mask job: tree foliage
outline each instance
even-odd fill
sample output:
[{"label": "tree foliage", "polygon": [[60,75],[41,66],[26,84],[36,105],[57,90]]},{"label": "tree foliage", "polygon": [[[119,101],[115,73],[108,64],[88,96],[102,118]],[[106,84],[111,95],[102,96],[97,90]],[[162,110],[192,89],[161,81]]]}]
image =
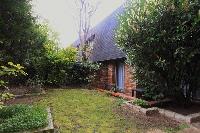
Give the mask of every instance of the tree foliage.
[{"label": "tree foliage", "polygon": [[39,25],[36,23],[36,19],[32,14],[32,5],[30,4],[30,0],[19,0],[15,1],[11,0],[1,0],[0,3],[0,51],[2,58],[5,63],[9,61],[20,64],[25,65],[27,60],[30,56],[31,55],[38,56],[39,51],[41,50],[43,46],[44,38],[40,33],[38,30]]},{"label": "tree foliage", "polygon": [[119,17],[120,25],[117,31],[116,39],[120,47],[127,53],[128,61],[133,67],[135,72],[135,76],[138,81],[138,84],[145,88],[147,98],[156,98],[161,94],[174,97],[188,101],[195,92],[200,86],[200,81],[199,77],[200,71],[200,10],[200,2],[197,0],[131,0],[128,3],[124,14]]},{"label": "tree foliage", "polygon": [[4,92],[5,89],[7,89],[8,79],[9,78],[13,78],[19,75],[27,75],[24,71],[23,69],[25,68],[23,67],[19,64],[16,64],[16,65],[11,62],[8,62],[7,66],[0,66],[0,109],[2,108],[5,101],[13,97],[15,95],[13,95],[9,93]]},{"label": "tree foliage", "polygon": [[[53,49],[51,48],[53,47],[48,45],[46,51],[47,49],[45,56],[41,71],[38,72],[39,75],[43,77],[40,79],[44,79],[45,84],[48,85],[62,86],[71,85],[78,85],[85,84],[89,83],[95,74],[95,72],[98,68],[98,65],[92,63],[86,62],[77,62],[77,57],[76,59],[77,54],[77,50],[74,48],[70,47],[63,49],[55,48],[57,49]],[[52,69],[47,69],[50,68]]]},{"label": "tree foliage", "polygon": [[[29,76],[33,81],[38,82],[38,79],[43,85],[52,86],[57,86],[76,85],[80,85],[89,83],[95,74],[95,72],[98,68],[98,65],[88,62],[77,62],[77,49],[72,47],[63,48],[59,48],[56,39],[56,37],[52,37],[55,39],[50,39],[45,43],[44,48],[44,55],[40,57],[35,57],[34,62],[29,66],[33,68],[31,69],[30,69],[33,76]],[[43,33],[45,34],[49,34],[49,32],[48,28],[42,27],[46,29]]]},{"label": "tree foliage", "polygon": [[37,19],[32,13],[32,9],[31,0],[19,0],[15,1],[11,0],[1,0],[0,3],[0,60],[4,66],[7,65],[7,62],[13,62],[16,64],[20,64],[25,67],[25,71],[29,74],[24,78],[19,78],[13,81],[13,77],[11,83],[15,83],[15,84],[28,82],[27,80],[34,84],[37,83],[42,83],[45,85],[54,85],[58,86],[72,84],[79,84],[88,82],[90,78],[93,74],[93,70],[96,68],[94,64],[90,63],[77,63],[77,53],[76,49],[71,47],[62,49],[58,47],[59,42],[57,38],[56,34],[49,29],[47,24],[38,24]]},{"label": "tree foliage", "polygon": [[6,87],[7,82],[5,81],[7,78],[7,81],[9,76],[13,76],[15,77],[19,75],[17,74],[27,75],[27,73],[25,73],[23,69],[25,68],[23,67],[19,64],[16,64],[16,65],[11,62],[8,62],[7,66],[0,66],[0,87]]}]

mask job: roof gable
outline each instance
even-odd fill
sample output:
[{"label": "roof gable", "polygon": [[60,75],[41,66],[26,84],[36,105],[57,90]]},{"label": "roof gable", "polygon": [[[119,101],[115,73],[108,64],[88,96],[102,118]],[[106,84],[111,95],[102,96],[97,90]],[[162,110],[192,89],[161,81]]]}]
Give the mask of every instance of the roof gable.
[{"label": "roof gable", "polygon": [[[101,22],[96,26],[90,30],[90,36],[88,37],[94,36],[93,43],[93,49],[92,54],[90,58],[93,61],[101,61],[110,60],[114,59],[125,58],[125,54],[117,47],[115,39],[115,31],[118,26],[118,15],[123,13],[125,7],[121,6],[119,8],[115,10],[112,14],[107,17]],[[79,42],[78,39],[75,43],[75,46],[77,46]]]}]

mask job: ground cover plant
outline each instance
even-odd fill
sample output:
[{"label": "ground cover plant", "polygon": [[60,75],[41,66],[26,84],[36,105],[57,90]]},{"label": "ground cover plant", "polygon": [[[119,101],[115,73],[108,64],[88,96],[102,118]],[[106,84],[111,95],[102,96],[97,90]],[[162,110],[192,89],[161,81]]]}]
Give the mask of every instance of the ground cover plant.
[{"label": "ground cover plant", "polygon": [[47,112],[45,108],[32,106],[26,105],[10,105],[12,106],[7,106],[1,109],[0,110],[0,133],[6,133],[17,132],[21,132],[27,130],[37,129],[43,127],[47,125]]},{"label": "ground cover plant", "polygon": [[146,101],[142,99],[135,99],[131,101],[132,104],[140,106],[144,108],[146,108],[150,107],[147,101]]},{"label": "ground cover plant", "polygon": [[199,62],[200,54],[200,15],[199,11],[200,7],[200,2],[196,0],[130,0],[127,5],[124,14],[120,16],[119,22],[120,24],[117,32],[116,39],[119,46],[127,55],[129,64],[134,68],[135,76],[139,85],[145,88],[145,95],[146,99],[158,99],[164,96],[175,98],[175,99],[180,101],[180,103],[188,104],[198,88],[199,88],[200,60]]}]

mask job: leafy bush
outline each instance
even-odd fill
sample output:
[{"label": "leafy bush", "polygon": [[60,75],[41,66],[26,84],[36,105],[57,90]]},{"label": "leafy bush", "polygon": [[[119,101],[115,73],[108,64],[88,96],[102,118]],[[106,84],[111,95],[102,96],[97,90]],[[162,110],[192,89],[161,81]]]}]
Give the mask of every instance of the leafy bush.
[{"label": "leafy bush", "polygon": [[43,108],[39,107],[35,107],[27,105],[11,105],[13,106],[8,106],[1,109],[0,112],[0,133],[4,133],[17,132],[27,130],[35,129],[43,127],[47,125],[47,111]]},{"label": "leafy bush", "polygon": [[149,106],[147,102],[145,100],[141,99],[136,99],[132,101],[133,104],[146,108],[150,107]]},{"label": "leafy bush", "polygon": [[28,75],[23,71],[24,67],[19,64],[17,64],[15,65],[14,63],[10,62],[8,62],[7,66],[4,65],[0,66],[0,87],[6,87],[6,83],[9,82],[4,80],[8,80],[11,76],[12,78],[18,76],[19,74],[26,75]]},{"label": "leafy bush", "polygon": [[[25,68],[28,75],[26,78],[19,77],[15,80],[11,79],[10,82],[12,84],[19,84],[24,83],[28,80],[29,84],[33,83],[38,78],[42,84],[47,85],[51,85],[62,86],[70,84],[80,84],[89,82],[94,73],[93,69],[95,65],[91,63],[76,63],[76,57],[77,53],[76,49],[71,47],[60,49],[58,46],[59,42],[57,39],[57,35],[48,28],[47,24],[38,24],[36,19],[38,18],[32,15],[32,7],[31,0],[21,0],[17,1],[7,0],[0,0],[0,12],[2,12],[0,16],[0,47],[1,45],[0,54],[0,59],[3,63],[2,64],[3,66],[7,65],[6,62],[10,61],[22,64]],[[3,80],[0,80],[0,84],[4,84]]]},{"label": "leafy bush", "polygon": [[7,86],[6,86],[8,82],[7,80],[11,78],[15,77],[21,74],[22,75],[28,75],[23,71],[24,67],[23,67],[19,64],[16,65],[11,62],[10,63],[9,61],[7,66],[0,66],[0,89],[3,89],[1,90],[0,91],[0,110],[3,106],[5,101],[14,97],[15,96],[9,93],[5,93],[5,91],[4,93],[5,89],[7,89]]},{"label": "leafy bush", "polygon": [[75,62],[71,63],[65,62],[61,63],[61,62],[52,65],[52,69],[47,73],[47,77],[48,78],[44,79],[46,85],[64,86],[69,85],[78,85],[90,83],[93,78],[94,75],[95,77],[95,72],[98,68],[98,65],[96,68],[96,65],[91,63],[79,63]]},{"label": "leafy bush", "polygon": [[1,47],[0,52],[2,57],[2,61],[5,63],[9,61],[23,65],[25,68],[28,63],[29,63],[29,59],[33,57],[37,57],[37,58],[41,56],[43,52],[43,47],[44,45],[47,41],[47,36],[42,33],[40,24],[37,24],[36,19],[37,19],[32,13],[32,7],[31,0],[21,0],[17,1],[7,0],[1,0],[0,3],[0,13],[1,11],[0,20],[0,45]]},{"label": "leafy bush", "polygon": [[35,77],[30,77],[33,79],[39,79],[41,83],[45,85],[56,86],[77,85],[86,84],[90,82],[94,77],[92,76],[95,76],[95,71],[99,68],[98,64],[96,64],[88,62],[76,62],[77,57],[77,51],[74,47],[69,47],[64,49],[58,48],[57,44],[52,43],[52,44],[45,45],[45,54],[43,58],[40,59],[42,60],[36,61],[39,63],[33,63],[34,68],[36,68],[34,72]]},{"label": "leafy bush", "polygon": [[145,88],[145,94],[149,99],[153,99],[154,96],[162,94],[178,99],[183,103],[183,101],[188,102],[197,89],[200,87],[200,76],[199,78],[200,70],[200,29],[200,2],[197,0],[183,0],[179,1],[175,0],[137,0],[139,1],[130,0],[127,5],[125,12],[119,19],[120,25],[117,31],[117,43],[127,55],[129,64],[133,66],[135,72],[135,76],[139,85]]},{"label": "leafy bush", "polygon": [[40,93],[44,92],[43,85],[43,81],[41,81],[37,75],[33,78],[35,79],[28,79],[26,83],[26,87],[27,85],[28,87],[29,88],[31,93]]}]

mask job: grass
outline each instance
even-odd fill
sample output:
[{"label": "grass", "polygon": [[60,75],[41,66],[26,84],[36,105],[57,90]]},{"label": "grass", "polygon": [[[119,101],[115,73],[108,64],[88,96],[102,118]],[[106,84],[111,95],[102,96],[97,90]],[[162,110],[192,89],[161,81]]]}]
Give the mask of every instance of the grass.
[{"label": "grass", "polygon": [[180,124],[178,127],[174,128],[166,128],[165,131],[167,133],[175,133],[186,128],[189,128],[189,125],[185,124]]},{"label": "grass", "polygon": [[[48,91],[47,95],[43,97],[41,101],[34,103],[42,106],[47,106],[51,107],[53,114],[55,124],[59,129],[61,133],[66,133],[70,132],[77,133],[91,133],[95,132],[112,133],[135,133],[146,132],[151,126],[147,128],[146,125],[142,127],[138,122],[143,124],[147,120],[140,120],[140,116],[137,120],[134,115],[125,113],[125,117],[123,111],[120,112],[120,110],[116,111],[117,108],[122,104],[123,100],[121,99],[116,99],[105,94],[94,90],[76,89],[67,89],[63,90],[60,89]],[[168,132],[175,132],[179,130],[179,128],[160,127],[159,125],[153,128],[162,129]],[[160,123],[159,119],[157,123]],[[151,122],[154,123],[156,122]]]},{"label": "grass", "polygon": [[113,108],[119,104],[118,102],[112,98],[111,98],[104,94],[97,93],[97,91],[83,90],[63,90],[55,91],[56,90],[49,92],[45,98],[37,104],[39,104],[45,106],[49,106],[53,108],[53,113],[54,119],[55,124],[60,128],[61,133],[74,132],[108,132],[119,132],[121,133],[125,131],[138,132],[141,130],[136,128],[136,125],[128,124],[126,120],[120,117],[120,116],[113,112]]}]

